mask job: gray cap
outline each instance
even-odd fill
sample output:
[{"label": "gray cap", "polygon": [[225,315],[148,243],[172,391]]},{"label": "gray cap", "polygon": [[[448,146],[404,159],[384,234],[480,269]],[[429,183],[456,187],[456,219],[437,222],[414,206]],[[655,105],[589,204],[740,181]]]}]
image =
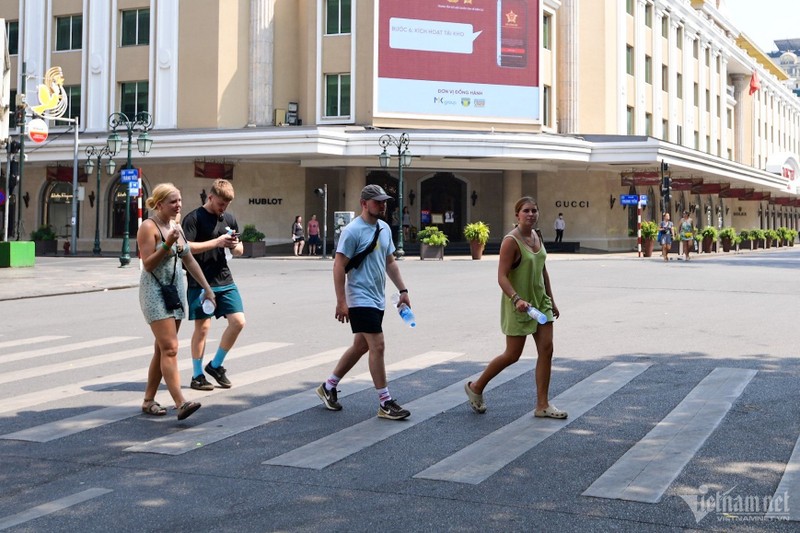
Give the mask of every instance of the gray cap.
[{"label": "gray cap", "polygon": [[372,184],[364,187],[361,192],[361,200],[370,200],[383,201],[391,199],[392,197],[386,194],[385,190],[378,185]]}]

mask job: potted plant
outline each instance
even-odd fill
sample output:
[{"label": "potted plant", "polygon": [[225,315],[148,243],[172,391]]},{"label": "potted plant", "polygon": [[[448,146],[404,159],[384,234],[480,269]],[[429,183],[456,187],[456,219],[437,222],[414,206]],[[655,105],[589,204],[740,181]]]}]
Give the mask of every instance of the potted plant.
[{"label": "potted plant", "polygon": [[750,248],[752,251],[752,241],[750,238],[750,232],[747,230],[741,230],[738,235],[739,241],[740,243],[746,241],[750,242]]},{"label": "potted plant", "polygon": [[786,227],[778,227],[777,230],[779,242],[780,246],[788,246],[790,237],[789,231],[791,231]]},{"label": "potted plant", "polygon": [[427,226],[418,232],[418,237],[420,241],[420,259],[436,259],[443,260],[444,247],[449,243],[448,236],[436,226]]},{"label": "potted plant", "polygon": [[773,229],[769,229],[764,231],[765,245],[766,248],[770,248],[777,240],[779,236],[777,231]]},{"label": "potted plant", "polygon": [[644,257],[651,257],[659,231],[658,225],[653,221],[643,221],[641,224],[642,252]]},{"label": "potted plant", "polygon": [[702,251],[705,253],[711,253],[713,245],[716,241],[718,236],[718,230],[713,226],[705,226],[699,233],[702,238]]},{"label": "potted plant", "polygon": [[727,227],[720,230],[719,235],[723,250],[723,252],[729,252],[732,246],[735,242],[738,237],[736,230],[732,227]]},{"label": "potted plant", "polygon": [[266,243],[264,242],[265,234],[257,230],[254,224],[246,224],[240,236],[240,239],[243,244],[243,257],[261,257],[266,255]]},{"label": "potted plant", "polygon": [[485,222],[477,221],[466,225],[463,230],[464,236],[470,243],[471,254],[473,260],[481,259],[484,250],[490,234],[489,227]]},{"label": "potted plant", "polygon": [[764,246],[765,233],[764,230],[758,229],[751,229],[749,232],[749,238],[751,241],[751,250],[754,246],[752,241],[755,241],[755,247]]},{"label": "potted plant", "polygon": [[44,255],[57,255],[57,236],[50,225],[41,225],[39,228],[31,233],[31,239],[34,243],[35,249],[35,255],[39,256]]},{"label": "potted plant", "polygon": [[798,231],[793,229],[789,229],[789,246],[793,248],[796,239],[798,235]]}]

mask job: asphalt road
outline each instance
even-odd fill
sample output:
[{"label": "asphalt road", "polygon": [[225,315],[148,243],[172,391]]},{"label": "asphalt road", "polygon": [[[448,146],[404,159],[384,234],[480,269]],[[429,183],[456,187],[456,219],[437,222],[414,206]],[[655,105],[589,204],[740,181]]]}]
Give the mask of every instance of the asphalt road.
[{"label": "asphalt road", "polygon": [[[530,339],[522,361],[501,374],[486,395],[488,413],[476,416],[467,406],[462,384],[502,350],[495,257],[433,261],[405,260],[401,265],[418,323],[412,330],[390,311],[384,319],[391,392],[413,415],[403,423],[376,419],[377,399],[363,359],[340,385],[343,411],[327,412],[313,393],[352,338],[348,327],[335,321],[330,260],[235,260],[232,268],[244,298],[248,325],[225,363],[234,388],[206,393],[189,390],[188,322],[180,335],[182,374],[187,395],[204,406],[187,421],[143,416],[138,409],[153,338],[139,311],[136,287],[137,272],[116,267],[112,260],[58,259],[48,265],[63,271],[0,273],[0,296],[16,276],[17,292],[70,277],[70,265],[81,269],[92,286],[69,294],[3,300],[0,335],[0,530],[19,531],[607,531],[796,531],[800,520],[799,453],[792,457],[800,435],[796,313],[800,248],[698,257],[689,262],[636,259],[635,255],[549,256],[548,267],[562,317],[556,323],[551,399],[573,413],[566,422],[532,418],[534,345]],[[215,349],[223,324],[213,324],[208,352]],[[168,394],[162,390],[157,398],[168,405]],[[772,501],[772,509],[753,508]]]}]

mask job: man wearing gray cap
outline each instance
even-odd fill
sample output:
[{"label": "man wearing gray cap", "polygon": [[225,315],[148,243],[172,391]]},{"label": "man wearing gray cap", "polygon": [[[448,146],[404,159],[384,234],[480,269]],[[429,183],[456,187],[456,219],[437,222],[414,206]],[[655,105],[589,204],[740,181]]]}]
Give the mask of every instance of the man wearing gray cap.
[{"label": "man wearing gray cap", "polygon": [[342,323],[349,322],[354,336],[353,344],[341,357],[330,377],[317,388],[316,392],[328,410],[337,411],[343,409],[337,398],[337,387],[340,381],[365,353],[369,352],[369,368],[379,399],[378,417],[393,420],[401,420],[410,416],[410,412],[399,405],[392,398],[388,390],[384,360],[384,338],[382,330],[382,322],[385,306],[385,287],[387,274],[401,294],[399,302],[411,306],[409,296],[393,254],[395,250],[389,225],[383,220],[386,212],[386,201],[391,198],[379,185],[368,185],[362,189],[360,203],[363,212],[342,230],[338,243],[333,267],[334,281],[337,302],[335,316]]}]

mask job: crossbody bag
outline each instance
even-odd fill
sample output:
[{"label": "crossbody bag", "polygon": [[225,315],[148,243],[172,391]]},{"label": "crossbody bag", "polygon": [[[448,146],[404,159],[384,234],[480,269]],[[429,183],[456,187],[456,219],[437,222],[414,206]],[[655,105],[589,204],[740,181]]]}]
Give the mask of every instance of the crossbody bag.
[{"label": "crossbody bag", "polygon": [[371,243],[362,251],[354,255],[345,267],[345,272],[347,273],[353,269],[357,269],[368,255],[374,250],[379,237],[379,234],[382,228],[378,226],[375,233]]}]

